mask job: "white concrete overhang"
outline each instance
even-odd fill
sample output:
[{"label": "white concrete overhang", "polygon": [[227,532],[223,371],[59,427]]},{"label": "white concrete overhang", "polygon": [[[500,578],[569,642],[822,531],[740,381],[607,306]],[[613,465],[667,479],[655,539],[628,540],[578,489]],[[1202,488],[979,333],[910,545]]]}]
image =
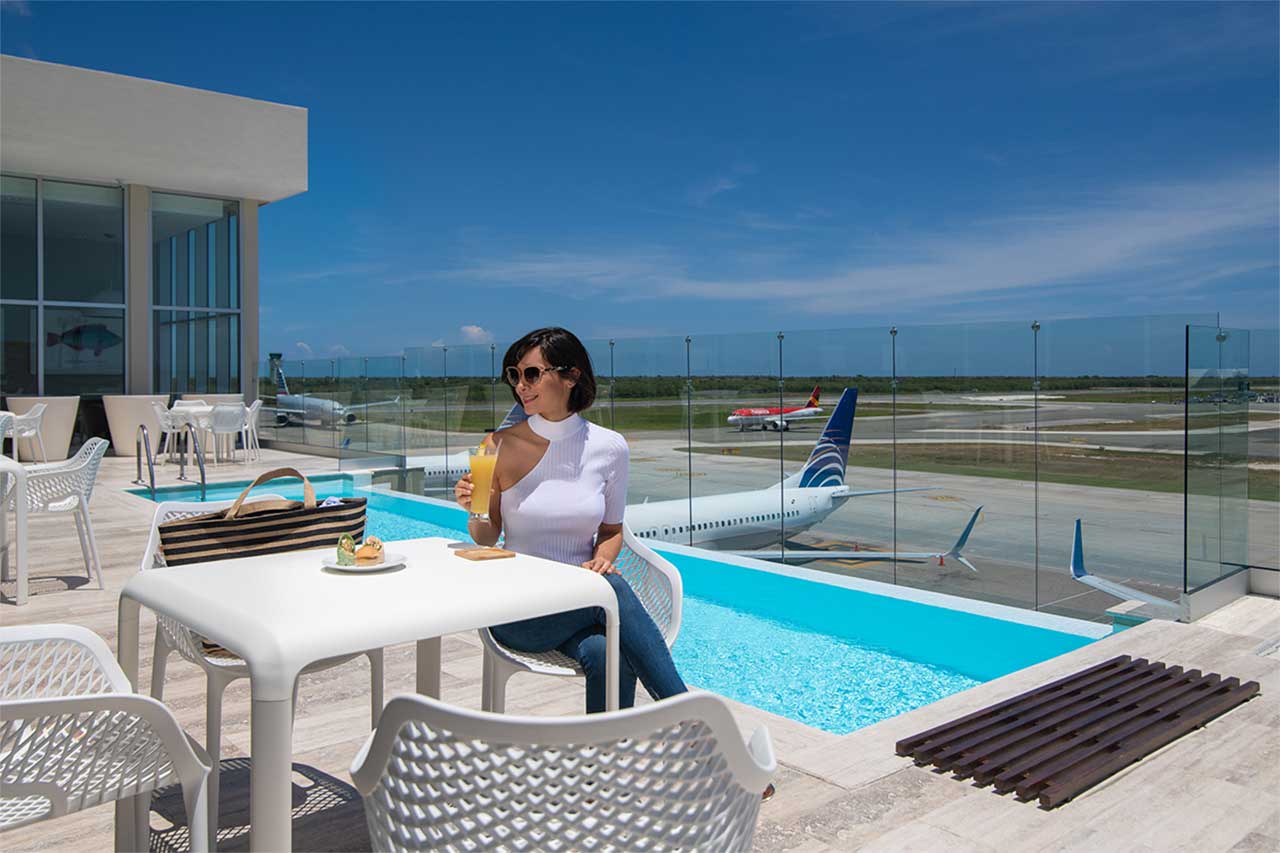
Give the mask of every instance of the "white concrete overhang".
[{"label": "white concrete overhang", "polygon": [[0,59],[0,166],[5,172],[108,183],[141,184],[160,190],[274,201],[307,191],[307,109],[127,76],[3,55]]}]

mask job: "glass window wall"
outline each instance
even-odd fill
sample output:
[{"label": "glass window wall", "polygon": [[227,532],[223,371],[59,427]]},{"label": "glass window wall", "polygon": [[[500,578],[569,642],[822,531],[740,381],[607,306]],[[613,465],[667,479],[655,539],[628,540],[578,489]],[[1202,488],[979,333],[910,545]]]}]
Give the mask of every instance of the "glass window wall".
[{"label": "glass window wall", "polygon": [[240,387],[239,330],[239,314],[159,310],[153,313],[153,379],[156,393],[235,393]]},{"label": "glass window wall", "polygon": [[45,301],[109,304],[123,304],[125,300],[123,191],[118,188],[48,181],[43,181],[43,227],[44,297]]},{"label": "glass window wall", "polygon": [[0,296],[6,299],[36,300],[37,296],[37,210],[36,205],[37,183],[34,179],[5,176],[0,180],[0,253],[4,257],[0,268]]}]

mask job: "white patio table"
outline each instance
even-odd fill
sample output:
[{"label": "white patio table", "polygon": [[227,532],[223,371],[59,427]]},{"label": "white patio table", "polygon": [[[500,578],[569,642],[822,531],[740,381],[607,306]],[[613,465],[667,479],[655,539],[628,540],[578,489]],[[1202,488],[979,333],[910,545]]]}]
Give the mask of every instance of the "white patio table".
[{"label": "white patio table", "polygon": [[[25,468],[15,460],[0,454],[0,472],[14,477],[15,537],[13,548],[15,555],[16,583],[15,604],[26,605],[28,598],[27,526],[27,473]],[[7,501],[0,494],[0,565],[6,578],[9,569]]]},{"label": "white patio table", "polygon": [[[437,537],[387,542],[386,551],[407,556],[405,568],[365,574],[342,573],[321,568],[322,549],[190,565],[136,574],[122,589],[119,606],[118,654],[122,669],[138,689],[139,606],[168,615],[246,660],[251,672],[250,846],[252,850],[291,850],[291,747],[293,687],[303,667],[319,660],[412,641],[417,643],[416,692],[438,698],[440,693],[440,639],[443,635],[585,607],[602,607],[606,612],[608,709],[618,708],[618,618],[616,597],[605,578],[581,568],[529,556],[478,562],[461,559],[452,552],[462,544]],[[144,797],[118,805],[117,826],[131,826],[133,810],[147,807]]]}]

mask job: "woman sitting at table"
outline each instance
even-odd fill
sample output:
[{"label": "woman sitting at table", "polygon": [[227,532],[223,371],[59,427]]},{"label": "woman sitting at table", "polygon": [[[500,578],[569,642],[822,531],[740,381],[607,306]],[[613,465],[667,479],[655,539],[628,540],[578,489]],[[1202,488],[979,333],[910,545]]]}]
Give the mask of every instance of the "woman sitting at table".
[{"label": "woman sitting at table", "polygon": [[[633,706],[637,677],[654,699],[663,699],[687,690],[673,662],[663,636],[631,588],[613,566],[622,546],[629,452],[623,436],[587,421],[580,413],[593,404],[597,385],[587,351],[577,337],[563,328],[545,328],[528,333],[508,349],[503,359],[503,375],[529,419],[495,433],[485,441],[501,445],[486,520],[471,518],[469,532],[478,544],[493,545],[503,534],[509,550],[576,565],[603,575],[617,594],[620,623],[620,708]],[[559,651],[578,662],[586,675],[586,712],[605,711],[605,612],[599,608],[586,608],[492,627],[492,633],[503,645],[524,652]],[[470,473],[456,484],[455,497],[462,508],[470,509],[473,487]]]}]

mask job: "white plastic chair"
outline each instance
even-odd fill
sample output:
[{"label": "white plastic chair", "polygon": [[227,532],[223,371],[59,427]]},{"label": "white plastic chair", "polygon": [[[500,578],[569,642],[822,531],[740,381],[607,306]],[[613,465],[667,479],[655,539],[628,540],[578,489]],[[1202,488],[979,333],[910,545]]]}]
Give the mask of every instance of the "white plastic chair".
[{"label": "white plastic chair", "polygon": [[[189,740],[169,710],[157,700],[135,694],[101,637],[78,625],[53,624],[0,627],[0,830],[10,829],[154,790],[177,781],[182,787],[194,850],[205,850],[206,789],[209,767],[203,752]],[[140,808],[132,839],[134,849],[148,850],[148,810]]]},{"label": "white plastic chair", "polygon": [[174,409],[194,408],[207,408],[208,404],[203,399],[179,399],[174,401],[173,406]]},{"label": "white plastic chair", "polygon": [[[252,458],[256,461],[261,460],[261,449],[259,441],[258,424],[259,415],[262,405],[262,399],[257,399],[248,407],[246,417],[249,442],[252,448]],[[245,451],[248,452],[248,444]]]},{"label": "white plastic chair", "polygon": [[14,458],[18,458],[18,441],[23,440],[33,441],[38,445],[41,463],[48,461],[42,437],[42,419],[48,404],[36,403],[26,414],[14,415],[13,422]]},{"label": "white plastic chair", "polygon": [[[680,630],[682,607],[682,580],[678,570],[641,541],[624,522],[623,530],[624,542],[614,566],[632,588],[663,635],[669,648],[675,641]],[[505,707],[506,683],[517,672],[528,672],[561,677],[582,677],[584,673],[577,662],[556,650],[535,653],[519,651],[503,646],[486,627],[479,632],[484,648],[482,688],[482,709],[501,714]]]},{"label": "white plastic chair", "polygon": [[[88,507],[100,464],[110,444],[105,439],[95,437],[89,439],[73,458],[60,462],[38,464],[27,466],[27,514],[72,512],[75,520],[87,574],[90,580],[96,573],[99,589],[105,589],[101,569],[101,563]],[[6,486],[5,499],[12,508],[11,487]]]},{"label": "white plastic chair", "polygon": [[565,718],[508,717],[453,707],[421,695],[400,696],[389,702],[378,727],[352,763],[351,776],[364,801],[372,849],[381,851],[618,850],[746,851],[750,848],[764,788],[777,768],[768,731],[761,726],[746,746],[724,701],[709,693],[693,692],[624,711]]},{"label": "white plastic chair", "polygon": [[[206,750],[212,763],[208,800],[208,847],[215,850],[218,825],[222,696],[227,686],[234,680],[251,677],[249,669],[242,659],[223,649],[207,651],[200,636],[172,618],[158,613],[150,695],[157,700],[162,699],[168,657],[173,652],[204,670],[206,677]],[[166,522],[224,510],[234,504],[233,500],[202,502],[161,502],[156,509],[139,571],[156,570],[167,568],[160,545],[159,527]],[[383,650],[377,649],[362,653],[369,658],[371,673],[371,728],[376,726],[383,708]],[[361,655],[353,654],[322,660],[309,665],[303,672],[310,673],[338,666]],[[245,504],[285,500],[282,496],[273,494],[253,495]],[[294,705],[296,710],[297,687],[295,683]]]},{"label": "white plastic chair", "polygon": [[[13,432],[15,416],[11,413],[7,412],[0,412],[0,454],[3,454],[5,439]],[[17,460],[17,447],[15,438],[13,450],[13,459]]]},{"label": "white plastic chair", "polygon": [[247,412],[244,404],[218,404],[213,407],[209,422],[209,428],[213,435],[215,462],[222,461],[224,444],[226,448],[226,456],[235,462],[235,444],[237,436],[241,438],[245,450],[244,463],[248,464],[249,446]]},{"label": "white plastic chair", "polygon": [[187,422],[185,418],[167,409],[158,401],[153,401],[152,406],[160,427],[160,439],[155,451],[157,457],[165,450],[171,462],[175,458],[177,445],[186,426]]}]

